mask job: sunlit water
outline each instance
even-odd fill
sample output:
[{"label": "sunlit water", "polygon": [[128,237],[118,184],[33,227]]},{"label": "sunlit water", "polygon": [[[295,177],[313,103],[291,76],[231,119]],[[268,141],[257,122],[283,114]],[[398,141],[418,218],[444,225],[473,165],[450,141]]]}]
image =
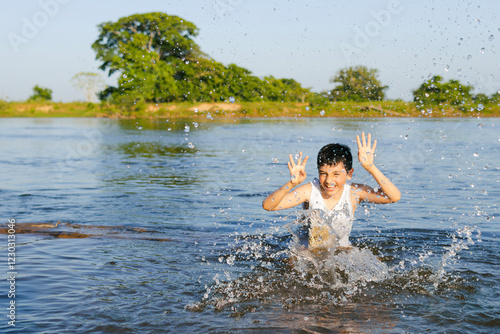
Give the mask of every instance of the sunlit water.
[{"label": "sunlit water", "polygon": [[[16,234],[16,327],[8,327],[7,236],[1,234],[3,258],[1,263],[0,326],[1,332],[46,333],[154,333],[295,332],[390,333],[413,332],[450,333],[492,333],[500,328],[498,230],[500,175],[500,126],[495,119],[297,119],[293,120],[269,119],[241,121],[126,121],[87,119],[1,119],[0,146],[2,225],[14,217],[19,226],[23,223],[62,223],[53,230],[88,234],[88,238],[70,239],[44,234]],[[307,170],[309,180],[318,175],[314,163],[317,151],[326,143],[339,142],[350,145],[356,157],[355,134],[369,131],[378,141],[376,162],[402,191],[402,201],[391,205],[361,205],[357,210],[351,236],[355,250],[320,256],[308,253],[296,243],[300,212],[291,209],[280,213],[265,212],[261,207],[262,198],[288,180],[287,157],[302,151],[311,157]],[[354,181],[375,185],[366,172],[355,162]]]}]

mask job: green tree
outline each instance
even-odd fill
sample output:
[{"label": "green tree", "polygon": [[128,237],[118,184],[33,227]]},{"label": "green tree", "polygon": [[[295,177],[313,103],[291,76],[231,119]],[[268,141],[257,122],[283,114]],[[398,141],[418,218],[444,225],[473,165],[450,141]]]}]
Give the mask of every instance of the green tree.
[{"label": "green tree", "polygon": [[120,73],[117,87],[109,87],[100,93],[99,98],[125,104],[132,105],[142,102],[199,101],[225,101],[232,97],[241,101],[274,100],[298,101],[310,92],[292,79],[257,78],[249,71],[234,64],[226,66],[212,59],[202,52],[193,40],[199,31],[194,24],[176,16],[156,12],[125,17],[115,22],[109,22],[99,25],[100,34],[92,46],[96,53],[96,58],[102,62],[100,68],[109,74]]},{"label": "green tree", "polygon": [[489,97],[485,94],[479,93],[472,97],[474,103],[479,104],[483,104],[483,105],[491,103]]},{"label": "green tree", "polygon": [[96,102],[97,94],[100,90],[104,88],[105,85],[104,80],[99,73],[87,72],[81,72],[72,77],[72,82],[75,87],[83,91],[87,102]]},{"label": "green tree", "polygon": [[202,55],[198,47],[192,39],[197,35],[197,27],[192,23],[175,16],[171,16],[160,12],[139,14],[122,18],[115,22],[107,22],[99,25],[100,34],[97,40],[93,43],[92,47],[97,53],[96,58],[102,61],[100,68],[110,75],[116,72],[121,73],[118,82],[118,87],[110,87],[102,93],[100,97],[109,97],[120,98],[120,95],[125,95],[134,100],[160,101],[164,100],[169,101],[176,99],[179,94],[179,86],[175,79],[183,78],[183,72],[188,64],[197,62]]},{"label": "green tree", "polygon": [[474,87],[466,85],[462,85],[458,80],[450,80],[447,82],[443,82],[443,78],[440,76],[433,76],[432,78],[424,82],[417,90],[413,91],[414,101],[418,106],[441,105],[447,105],[457,106],[472,102],[472,98],[471,91]]},{"label": "green tree", "polygon": [[495,104],[499,104],[500,106],[500,90],[495,93],[493,94],[492,95],[489,99],[490,103]]},{"label": "green tree", "polygon": [[29,97],[28,101],[51,101],[52,99],[52,90],[48,88],[44,88],[37,85],[36,84],[33,88],[33,93],[34,94]]},{"label": "green tree", "polygon": [[384,99],[385,95],[384,91],[389,87],[385,86],[382,86],[380,81],[377,78],[378,70],[374,69],[369,69],[364,66],[357,66],[340,70],[337,75],[330,80],[331,83],[338,83],[339,85],[332,90],[330,97],[331,99],[341,101],[379,101]]}]

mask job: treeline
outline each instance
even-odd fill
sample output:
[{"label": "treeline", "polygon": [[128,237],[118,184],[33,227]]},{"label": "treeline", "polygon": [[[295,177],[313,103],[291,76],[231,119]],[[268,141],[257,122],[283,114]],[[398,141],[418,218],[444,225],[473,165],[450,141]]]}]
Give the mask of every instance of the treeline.
[{"label": "treeline", "polygon": [[[73,78],[73,83],[77,88],[82,89],[89,103],[97,95],[101,101],[129,108],[140,108],[147,103],[182,102],[218,102],[222,101],[255,102],[265,101],[280,102],[308,102],[313,106],[325,106],[336,101],[385,101],[387,87],[378,80],[378,70],[359,66],[342,69],[329,81],[335,86],[330,90],[318,93],[313,92],[293,79],[279,79],[272,76],[262,77],[253,76],[250,71],[235,64],[224,65],[205,54],[193,40],[198,34],[198,29],[194,24],[179,17],[158,12],[121,17],[117,22],[106,22],[99,25],[99,36],[92,46],[96,53],[96,59],[101,62],[100,69],[110,75],[119,74],[117,85],[104,88],[103,81],[98,78],[99,74],[88,72],[80,73]],[[417,108],[444,106],[466,109],[473,105],[479,108],[500,103],[500,97],[498,92],[490,96],[482,94],[472,95],[473,87],[461,84],[457,79],[444,82],[441,76],[433,76],[412,93]],[[52,91],[35,85],[32,100],[50,100]]]}]

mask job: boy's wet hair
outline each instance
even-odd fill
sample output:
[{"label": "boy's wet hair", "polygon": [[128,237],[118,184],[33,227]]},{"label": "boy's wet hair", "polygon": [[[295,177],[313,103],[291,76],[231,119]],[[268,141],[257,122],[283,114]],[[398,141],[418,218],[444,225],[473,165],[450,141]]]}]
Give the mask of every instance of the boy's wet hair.
[{"label": "boy's wet hair", "polygon": [[348,173],[352,168],[352,155],[349,147],[345,145],[334,143],[336,144],[329,144],[322,147],[318,154],[317,159],[317,167],[319,168],[324,165],[336,165],[341,162],[343,163],[345,168]]}]

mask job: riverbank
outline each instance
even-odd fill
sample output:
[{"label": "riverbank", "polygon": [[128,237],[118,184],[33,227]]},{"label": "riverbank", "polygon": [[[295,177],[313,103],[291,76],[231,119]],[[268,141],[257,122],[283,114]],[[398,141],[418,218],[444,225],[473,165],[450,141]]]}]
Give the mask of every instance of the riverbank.
[{"label": "riverbank", "polygon": [[64,103],[58,102],[10,102],[0,101],[0,117],[86,117],[109,118],[237,118],[266,117],[408,117],[500,117],[500,105],[479,106],[473,105],[461,108],[448,106],[444,107],[438,106],[422,110],[418,109],[413,102],[393,101],[371,102],[334,102],[324,106],[312,106],[308,103],[274,102],[253,102],[231,103],[226,102],[214,103],[186,103],[144,104],[140,106],[124,107],[103,103],[98,104],[79,102]]}]

